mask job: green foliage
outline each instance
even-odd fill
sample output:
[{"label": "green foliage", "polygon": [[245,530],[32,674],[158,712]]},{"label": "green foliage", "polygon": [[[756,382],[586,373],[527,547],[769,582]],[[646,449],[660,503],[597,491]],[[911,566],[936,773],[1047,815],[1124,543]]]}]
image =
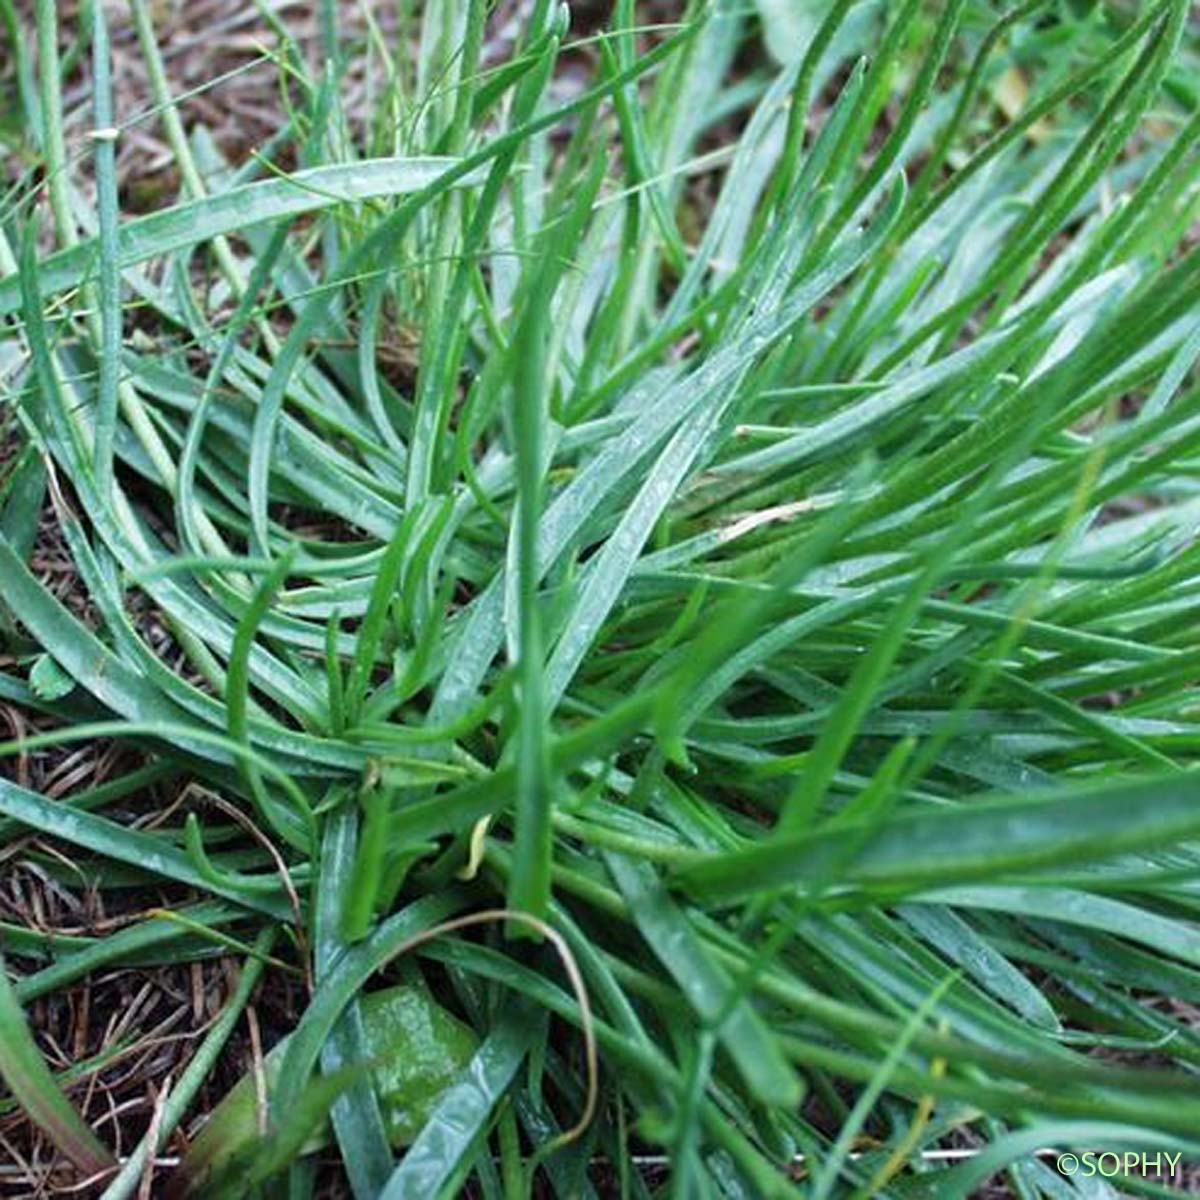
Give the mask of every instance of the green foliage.
[{"label": "green foliage", "polygon": [[[361,1005],[363,1032],[363,1064],[371,1067],[370,1080],[378,1096],[390,1145],[397,1148],[408,1146],[428,1123],[445,1091],[470,1062],[475,1049],[475,1035],[434,1001],[423,984],[413,983],[369,993]],[[260,1137],[255,1078],[247,1074],[227,1093],[189,1149],[179,1170],[181,1194],[200,1194],[223,1187],[234,1195],[250,1174],[267,1181],[300,1151],[311,1152],[328,1144],[331,1134],[323,1122],[336,1096],[350,1084],[355,1067],[343,1067],[328,1073],[337,1086],[319,1096],[312,1108],[297,1110],[290,1136],[281,1132],[273,1138]],[[285,1037],[264,1057],[263,1074],[268,1090],[275,1085],[288,1042]],[[290,1157],[279,1148],[290,1143]]]},{"label": "green foliage", "polygon": [[83,1171],[90,1173],[106,1170],[113,1157],[82,1120],[68,1098],[62,1093],[32,1036],[17,998],[5,972],[5,962],[0,958],[0,1075],[11,1094],[33,1121],[47,1134],[66,1157]]},{"label": "green foliage", "polygon": [[[1180,1013],[1200,1001],[1197,645],[1200,479],[1200,93],[1188,3],[681,3],[678,23],[638,30],[636,5],[619,2],[607,33],[575,35],[566,8],[540,0],[502,55],[483,0],[408,6],[410,43],[344,36],[325,5],[326,68],[312,73],[276,17],[287,116],[278,138],[240,165],[180,117],[146,0],[130,4],[181,191],[161,212],[120,217],[104,5],[93,5],[89,161],[67,139],[55,4],[39,0],[40,77],[21,48],[14,80],[52,201],[17,179],[0,207],[0,388],[15,446],[0,491],[0,610],[11,647],[0,695],[53,721],[5,753],[108,737],[137,744],[148,764],[64,803],[0,780],[3,834],[49,836],[98,882],[174,887],[179,909],[100,939],[71,941],[12,988],[0,1043],[36,1067],[18,1003],[160,952],[184,963],[219,944],[247,959],[231,1021],[262,972],[300,968],[313,990],[271,1066],[265,1138],[207,1127],[230,1186],[304,1189],[304,1154],[327,1119],[356,1197],[450,1195],[598,1195],[588,1164],[608,1158],[626,1196],[649,1195],[631,1155],[661,1147],[675,1197],[808,1195],[787,1166],[801,1153],[815,1196],[964,1194],[998,1170],[1020,1197],[1084,1195],[1030,1153],[1044,1145],[1194,1147],[1200,1035]],[[133,830],[107,810],[152,783],[196,781],[236,808],[255,832],[216,809]],[[126,1198],[198,1093],[232,1027],[222,1023],[106,1194]],[[44,1071],[9,1086],[66,1155],[93,1167],[101,1155]],[[397,1138],[390,1078],[438,1024],[456,1030],[450,1064],[403,1101],[413,1118]],[[30,564],[46,497],[87,608],[50,589]],[[585,1019],[568,972],[527,925],[444,923],[517,908],[565,936],[595,1013]],[[375,1020],[397,970],[433,991],[421,1022]],[[979,1163],[931,1173],[919,1155],[964,1134],[989,1146]],[[600,1047],[597,1114],[573,1144],[558,1140],[591,1105],[584,1025]],[[11,931],[10,958],[31,968],[51,944],[33,929]],[[164,663],[136,615],[151,609],[186,669]],[[1120,1065],[1088,1053],[1096,1045],[1154,1052],[1154,1065]],[[369,106],[349,107],[356,64],[373,80]],[[41,870],[73,887],[59,857],[33,849]]]},{"label": "green foliage", "polygon": [[73,677],[57,665],[53,658],[46,654],[42,654],[37,657],[29,672],[29,685],[35,696],[42,700],[49,701],[57,700],[68,694],[76,685]]}]

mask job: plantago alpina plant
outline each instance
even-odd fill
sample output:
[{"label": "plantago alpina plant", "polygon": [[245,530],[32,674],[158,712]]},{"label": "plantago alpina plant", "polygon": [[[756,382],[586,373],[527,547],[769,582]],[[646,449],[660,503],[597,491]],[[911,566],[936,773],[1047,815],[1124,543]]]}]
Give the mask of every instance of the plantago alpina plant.
[{"label": "plantago alpina plant", "polygon": [[[1065,1177],[1037,1149],[1200,1151],[1198,663],[1200,462],[1197,55],[1189,3],[903,2],[617,4],[599,32],[544,0],[502,28],[484,0],[319,8],[321,39],[301,45],[291,6],[260,6],[260,58],[280,76],[278,136],[233,162],[186,105],[149,1],[92,6],[67,20],[46,0],[29,25],[2,0],[22,140],[0,211],[0,378],[9,447],[0,506],[1,698],[15,718],[0,793],[4,872],[26,862],[44,886],[136,915],[59,935],[4,910],[0,1038],[4,1142],[34,1128],[109,1200],[141,1194],[305,1196],[332,1170],[356,1198],[967,1196],[997,1171],[1013,1196],[1114,1195]],[[90,981],[167,964],[201,973],[216,954],[230,967],[201,1035],[119,1142],[101,1101],[111,1059],[142,1027],[67,1068],[31,1036],[25,1015]],[[124,214],[118,152],[137,126],[161,131],[179,192],[148,213]],[[120,769],[55,792],[33,786],[22,763],[110,746]],[[110,61],[116,45],[137,48],[152,95],[148,110],[118,120]],[[261,1037],[256,1003],[285,991],[286,1026]],[[36,549],[50,537],[71,586],[51,586]],[[944,1148],[985,1147],[961,1164],[927,1157]],[[243,1067],[247,1078],[185,1150]]]}]

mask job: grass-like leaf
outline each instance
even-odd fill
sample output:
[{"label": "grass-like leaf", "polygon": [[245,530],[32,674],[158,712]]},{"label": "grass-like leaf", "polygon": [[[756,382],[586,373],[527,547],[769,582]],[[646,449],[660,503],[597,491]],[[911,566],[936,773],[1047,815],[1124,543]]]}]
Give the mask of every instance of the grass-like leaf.
[{"label": "grass-like leaf", "polygon": [[[111,1187],[126,1197],[206,1088],[256,978],[289,977],[287,1019],[274,1022],[267,1138],[198,1134],[238,1187],[305,1193],[320,1139],[358,1197],[466,1191],[483,1196],[649,1194],[637,1163],[664,1154],[672,1195],[959,1195],[994,1170],[1029,1200],[1070,1190],[1030,1149],[1097,1138],[1181,1146],[1200,1120],[1193,1091],[1200,1044],[1185,1015],[1199,1001],[1196,636],[1200,574],[1199,49],[1192,5],[1001,1],[615,4],[605,27],[571,30],[568,8],[540,0],[503,25],[485,0],[386,6],[318,5],[319,67],[287,8],[255,7],[256,72],[279,72],[279,130],[251,155],[206,126],[153,4],[83,7],[86,24],[41,0],[28,30],[11,0],[0,1],[12,62],[0,61],[1,153],[14,168],[0,201],[0,631],[0,683],[18,775],[0,782],[0,834],[56,894],[87,885],[115,912],[145,889],[149,915],[101,935],[0,921],[20,1001],[58,997],[87,978],[232,954],[249,963],[232,1001]],[[470,1045],[397,1140],[368,1018],[396,985],[426,997]],[[146,759],[83,790],[41,796],[21,773],[105,740]],[[170,162],[152,212],[124,213],[135,127],[160,131]],[[31,1117],[83,1145],[42,1076],[12,1089]],[[153,107],[130,113],[114,61],[136,43]],[[917,1155],[966,1143],[987,1146],[974,1167],[909,1169]],[[213,105],[249,68],[213,80]],[[107,1049],[66,1073],[106,1070]]]},{"label": "grass-like leaf", "polygon": [[15,996],[2,960],[0,960],[0,1075],[16,1100],[52,1141],[57,1148],[88,1177],[106,1171],[114,1162],[111,1153],[97,1138],[59,1087],[32,1037],[23,1012]]}]

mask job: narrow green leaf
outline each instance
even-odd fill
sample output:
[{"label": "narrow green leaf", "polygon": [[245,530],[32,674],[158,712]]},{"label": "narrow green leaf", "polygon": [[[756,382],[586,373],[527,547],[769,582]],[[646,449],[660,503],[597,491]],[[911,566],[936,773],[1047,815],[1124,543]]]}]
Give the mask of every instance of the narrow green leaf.
[{"label": "narrow green leaf", "polygon": [[23,1012],[13,992],[2,958],[0,958],[0,1076],[32,1121],[46,1133],[55,1147],[88,1176],[100,1174],[116,1164],[112,1155],[95,1136],[59,1088],[30,1032]]},{"label": "narrow green leaf", "polygon": [[873,895],[903,895],[982,879],[1031,874],[1057,865],[1111,859],[1128,852],[1171,846],[1180,839],[1200,834],[1200,813],[1193,784],[1187,777],[1172,776],[1097,788],[1063,788],[1044,795],[986,800],[900,815],[878,828],[850,826],[811,835],[780,835],[776,840],[676,868],[676,879],[695,895],[724,902],[749,895],[768,885],[790,886],[804,892],[806,881],[818,875],[818,866],[849,839],[861,839],[861,850],[843,869],[841,893],[856,904]]},{"label": "narrow green leaf", "polygon": [[605,853],[605,860],[643,937],[679,985],[703,1023],[709,1025],[731,1055],[755,1098],[766,1104],[794,1110],[803,1095],[803,1087],[772,1036],[767,1021],[743,998],[727,1010],[726,1000],[734,985],[721,966],[714,961],[690,924],[685,912],[676,906],[650,866],[613,853]]}]

